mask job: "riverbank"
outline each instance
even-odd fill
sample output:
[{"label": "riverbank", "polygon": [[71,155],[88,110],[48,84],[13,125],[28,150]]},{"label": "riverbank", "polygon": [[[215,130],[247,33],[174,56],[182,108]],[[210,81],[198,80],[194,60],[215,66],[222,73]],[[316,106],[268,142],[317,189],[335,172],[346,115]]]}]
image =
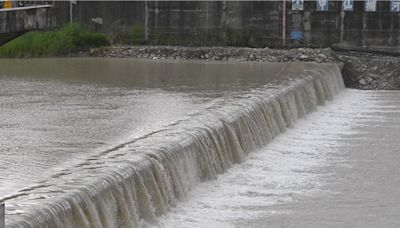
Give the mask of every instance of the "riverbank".
[{"label": "riverbank", "polygon": [[103,47],[91,50],[90,55],[96,57],[136,58],[155,59],[178,59],[201,60],[206,60],[217,61],[221,60],[230,61],[245,61],[268,62],[296,62],[300,61],[311,62],[316,62],[320,63],[325,62],[337,62],[338,59],[335,53],[329,48],[321,49],[302,48],[294,49],[282,49],[260,48],[228,47],[191,47],[169,46],[117,46],[115,47]]},{"label": "riverbank", "polygon": [[342,72],[346,87],[359,89],[374,90],[389,90],[400,89],[400,68],[395,66],[400,66],[400,57],[359,52],[345,51],[338,52],[328,48],[307,48],[285,49],[257,48],[233,47],[209,47],[155,46],[148,45],[142,46],[110,46],[110,41],[107,35],[89,32],[82,26],[75,24],[66,26],[55,31],[39,32],[32,32],[24,35],[7,44],[0,47],[0,58],[58,57],[66,56],[71,57],[90,57],[123,58],[190,60],[225,61],[256,62],[306,62],[329,63],[343,63],[343,68]]},{"label": "riverbank", "polygon": [[81,51],[89,50],[91,48],[109,45],[110,44],[108,38],[105,34],[90,32],[84,27],[78,24],[73,24],[71,25],[67,25],[56,30],[52,31],[35,31],[29,32],[5,44],[0,46],[0,58],[18,58],[41,57],[45,57],[66,56],[71,54],[69,53],[78,53]]},{"label": "riverbank", "polygon": [[338,57],[340,61],[344,63],[344,67],[342,73],[346,86],[345,87],[369,90],[400,90],[400,57],[393,56],[372,54],[368,53],[350,52],[338,53]]},{"label": "riverbank", "polygon": [[177,59],[218,61],[265,62],[306,62],[329,63],[343,63],[343,68],[342,72],[346,86],[352,88],[370,90],[389,90],[400,89],[400,68],[395,66],[400,66],[400,57],[357,52],[336,52],[329,48],[317,49],[308,48],[286,49],[256,48],[230,47],[190,47],[168,46],[111,46],[92,49],[87,53],[81,54],[94,57],[119,58],[165,59]]}]

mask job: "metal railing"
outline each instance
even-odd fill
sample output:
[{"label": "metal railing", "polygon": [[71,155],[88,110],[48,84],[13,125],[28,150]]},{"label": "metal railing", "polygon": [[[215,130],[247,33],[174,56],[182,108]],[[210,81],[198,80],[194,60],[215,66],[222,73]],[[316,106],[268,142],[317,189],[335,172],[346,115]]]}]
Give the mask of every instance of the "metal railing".
[{"label": "metal railing", "polygon": [[1,8],[0,6],[0,12],[13,11],[26,10],[31,9],[42,8],[46,8],[53,7],[53,5],[51,4],[44,4],[40,5],[38,4],[36,5],[28,5],[15,7],[9,8]]},{"label": "metal railing", "polygon": [[0,0],[0,9],[6,10],[9,9],[13,9],[13,10],[21,8],[28,8],[26,7],[33,8],[37,8],[43,6],[49,5],[53,5],[54,1],[18,1],[4,0]]}]

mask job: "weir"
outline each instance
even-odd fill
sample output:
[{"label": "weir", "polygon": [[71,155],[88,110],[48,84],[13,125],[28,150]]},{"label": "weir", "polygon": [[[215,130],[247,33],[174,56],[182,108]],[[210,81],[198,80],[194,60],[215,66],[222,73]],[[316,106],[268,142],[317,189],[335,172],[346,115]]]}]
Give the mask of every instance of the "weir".
[{"label": "weir", "polygon": [[[319,65],[300,72],[296,72],[269,83],[263,87],[254,89],[233,100],[221,100],[207,108],[206,112],[198,113],[169,126],[164,130],[154,133],[135,141],[125,143],[100,155],[107,159],[107,163],[97,166],[100,162],[95,158],[82,165],[82,170],[66,175],[59,175],[49,194],[43,195],[47,185],[32,187],[19,196],[13,197],[8,200],[19,202],[24,211],[7,217],[7,227],[41,227],[45,228],[70,227],[139,227],[155,222],[156,218],[166,212],[179,200],[184,199],[189,191],[199,182],[214,179],[234,165],[243,161],[247,154],[267,144],[275,137],[289,128],[301,117],[313,111],[326,100],[330,100],[345,87],[338,65]],[[28,199],[35,202],[35,206],[31,206],[32,202],[23,203]],[[85,186],[73,185],[78,181]]]}]

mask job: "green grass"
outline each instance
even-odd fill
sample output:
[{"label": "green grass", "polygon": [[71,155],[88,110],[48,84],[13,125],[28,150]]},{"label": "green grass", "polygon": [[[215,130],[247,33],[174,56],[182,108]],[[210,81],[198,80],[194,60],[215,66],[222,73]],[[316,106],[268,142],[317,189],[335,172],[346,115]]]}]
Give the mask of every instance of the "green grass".
[{"label": "green grass", "polygon": [[95,47],[110,45],[106,35],[99,33],[94,33],[90,32],[82,26],[74,24],[63,27],[55,31],[44,31],[46,32],[39,31],[29,32],[2,46],[0,46],[0,57],[13,58],[36,57],[40,57],[61,56]]},{"label": "green grass", "polygon": [[116,29],[111,36],[111,39],[114,44],[135,45],[141,45],[146,44],[145,37],[145,30],[143,26],[137,23],[136,22],[133,26],[128,29],[120,28],[116,28]]},{"label": "green grass", "polygon": [[195,46],[225,46],[248,47],[263,47],[262,36],[256,31],[250,29],[243,31],[239,31],[228,28],[222,29],[198,30],[186,33],[187,34],[160,33],[156,33],[151,36],[150,44],[167,45],[172,45]]}]

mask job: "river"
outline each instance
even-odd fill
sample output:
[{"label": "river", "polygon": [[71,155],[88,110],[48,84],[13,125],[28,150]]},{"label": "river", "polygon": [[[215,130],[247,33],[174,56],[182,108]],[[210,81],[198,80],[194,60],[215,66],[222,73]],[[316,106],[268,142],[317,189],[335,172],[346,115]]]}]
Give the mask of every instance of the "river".
[{"label": "river", "polygon": [[71,165],[73,161],[80,162],[91,154],[98,154],[122,143],[133,140],[159,130],[171,123],[200,110],[210,104],[215,98],[232,95],[246,89],[259,85],[266,81],[263,75],[270,69],[270,80],[281,70],[283,66],[265,67],[255,64],[250,67],[246,64],[211,64],[188,62],[177,63],[169,62],[152,62],[140,60],[75,58],[52,59],[1,60],[0,97],[1,110],[0,117],[0,135],[2,139],[0,143],[0,198],[14,194],[31,183],[47,177],[57,171]]},{"label": "river", "polygon": [[275,139],[272,143],[250,155],[244,163],[236,166],[216,180],[200,184],[187,199],[180,203],[158,221],[157,227],[176,227],[199,228],[204,226],[216,228],[221,227],[289,227],[293,228],[304,227],[310,228],[331,227],[350,227],[369,228],[380,227],[391,228],[400,227],[398,216],[400,209],[400,198],[398,190],[400,182],[400,147],[397,139],[400,134],[400,91],[365,91],[346,89],[331,102],[298,122],[292,129]]},{"label": "river", "polygon": [[6,225],[12,227],[245,227],[398,227],[399,198],[395,190],[399,183],[398,153],[399,149],[396,140],[400,118],[397,91],[361,91],[344,89],[338,66],[309,63],[250,63],[174,61],[154,61],[129,59],[75,58],[0,60],[0,89],[0,197],[6,201]]}]

